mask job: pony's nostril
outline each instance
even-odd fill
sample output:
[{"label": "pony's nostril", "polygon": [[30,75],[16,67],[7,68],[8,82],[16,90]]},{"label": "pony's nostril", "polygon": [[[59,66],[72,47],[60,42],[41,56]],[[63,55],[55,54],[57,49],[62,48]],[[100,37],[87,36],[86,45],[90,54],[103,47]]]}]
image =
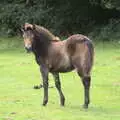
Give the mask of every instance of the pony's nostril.
[{"label": "pony's nostril", "polygon": [[27,48],[29,47],[25,47],[25,48],[28,53],[32,51],[32,48],[31,47]]}]

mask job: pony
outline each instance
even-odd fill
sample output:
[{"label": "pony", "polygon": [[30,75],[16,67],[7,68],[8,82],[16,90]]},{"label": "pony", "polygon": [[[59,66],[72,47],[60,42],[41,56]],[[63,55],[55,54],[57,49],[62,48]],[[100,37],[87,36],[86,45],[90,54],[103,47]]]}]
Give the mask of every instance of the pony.
[{"label": "pony", "polygon": [[50,72],[53,76],[55,81],[55,85],[58,91],[60,98],[60,102],[61,106],[64,106],[65,102],[65,98],[63,93],[62,91],[59,73],[64,73],[69,72],[75,69],[81,79],[82,82],[84,87],[84,102],[83,107],[87,109],[90,102],[90,92],[91,76],[91,72],[94,60],[94,47],[92,42],[88,37],[81,34],[75,34],[62,41],[57,37],[54,35],[47,29],[41,26],[34,24],[25,23],[22,29],[24,42],[25,49],[29,52],[33,52],[34,55],[37,63],[40,67],[40,70],[43,82],[44,94],[43,101],[42,105],[44,106],[47,105],[48,101],[48,86],[49,82],[48,79],[48,75]]}]

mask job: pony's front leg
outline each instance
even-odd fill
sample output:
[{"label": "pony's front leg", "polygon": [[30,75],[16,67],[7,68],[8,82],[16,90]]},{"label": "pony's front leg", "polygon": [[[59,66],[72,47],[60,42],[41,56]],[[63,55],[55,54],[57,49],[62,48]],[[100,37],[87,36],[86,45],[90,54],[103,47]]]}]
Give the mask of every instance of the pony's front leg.
[{"label": "pony's front leg", "polygon": [[[38,65],[41,66],[40,62],[41,64],[40,60],[40,57],[39,56],[35,56],[35,59]],[[34,85],[34,89],[38,89],[43,88],[43,85],[41,83],[38,85]]]},{"label": "pony's front leg", "polygon": [[43,65],[43,66],[40,67],[40,69],[43,81],[44,95],[43,102],[43,106],[45,106],[47,104],[48,100],[48,68]]},{"label": "pony's front leg", "polygon": [[64,106],[65,102],[65,98],[61,88],[61,84],[59,76],[59,73],[52,73],[55,81],[55,85],[58,91],[60,96],[60,100],[61,106]]}]

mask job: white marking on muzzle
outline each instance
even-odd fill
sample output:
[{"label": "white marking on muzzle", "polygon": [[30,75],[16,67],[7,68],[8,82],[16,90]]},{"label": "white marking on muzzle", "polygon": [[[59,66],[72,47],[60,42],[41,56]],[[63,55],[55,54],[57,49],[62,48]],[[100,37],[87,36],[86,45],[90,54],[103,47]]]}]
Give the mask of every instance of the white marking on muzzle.
[{"label": "white marking on muzzle", "polygon": [[26,47],[24,48],[30,49],[32,47],[30,46],[32,45],[28,44],[24,46]]}]

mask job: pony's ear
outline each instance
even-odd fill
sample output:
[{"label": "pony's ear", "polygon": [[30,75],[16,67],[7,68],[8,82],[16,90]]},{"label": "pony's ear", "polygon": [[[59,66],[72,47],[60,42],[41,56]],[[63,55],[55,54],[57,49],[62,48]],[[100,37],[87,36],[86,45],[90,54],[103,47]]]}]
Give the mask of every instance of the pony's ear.
[{"label": "pony's ear", "polygon": [[19,30],[23,33],[25,31],[23,27]]},{"label": "pony's ear", "polygon": [[25,32],[25,30],[24,26],[21,26],[19,29],[20,32],[23,33]]},{"label": "pony's ear", "polygon": [[33,30],[37,29],[36,28],[35,24],[33,24]]},{"label": "pony's ear", "polygon": [[33,25],[28,23],[25,23],[24,26],[25,30],[32,30],[33,29]]}]

